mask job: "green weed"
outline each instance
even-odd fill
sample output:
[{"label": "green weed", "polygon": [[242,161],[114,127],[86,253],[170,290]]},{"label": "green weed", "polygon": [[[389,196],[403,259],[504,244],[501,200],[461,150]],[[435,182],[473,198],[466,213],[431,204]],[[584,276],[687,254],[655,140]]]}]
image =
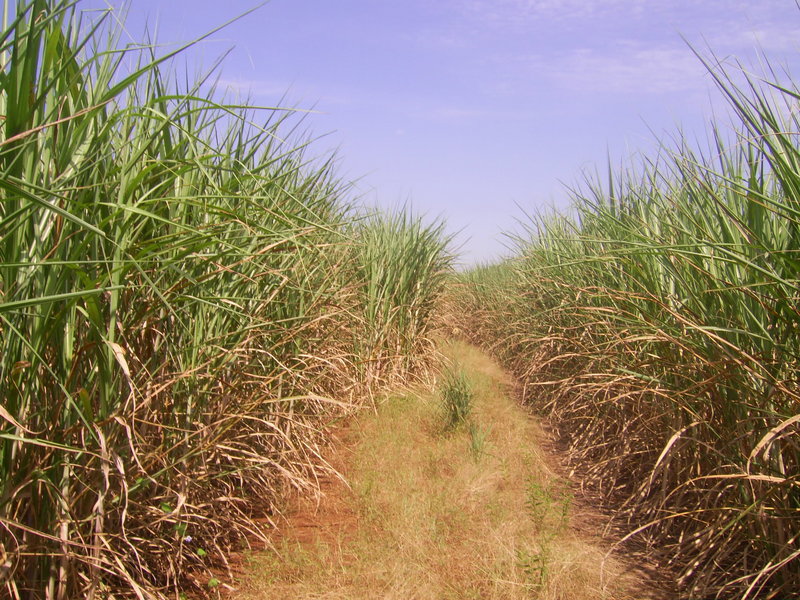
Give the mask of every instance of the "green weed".
[{"label": "green weed", "polygon": [[517,549],[516,554],[517,567],[524,573],[524,579],[528,588],[535,593],[544,590],[548,580],[549,560],[549,556],[546,546],[539,550],[527,550]]},{"label": "green weed", "polygon": [[479,461],[482,456],[486,453],[487,439],[490,431],[485,430],[476,424],[470,422],[469,427],[470,453],[475,461]]},{"label": "green weed", "polygon": [[525,500],[525,504],[531,519],[542,532],[547,539],[551,538],[561,532],[566,525],[572,503],[572,493],[567,483],[559,481],[551,483],[544,483],[538,478],[530,477],[527,483]]},{"label": "green weed", "polygon": [[439,392],[442,409],[445,431],[452,431],[467,423],[471,413],[474,394],[471,383],[467,376],[462,369],[455,367],[449,367],[443,375],[439,387]]}]

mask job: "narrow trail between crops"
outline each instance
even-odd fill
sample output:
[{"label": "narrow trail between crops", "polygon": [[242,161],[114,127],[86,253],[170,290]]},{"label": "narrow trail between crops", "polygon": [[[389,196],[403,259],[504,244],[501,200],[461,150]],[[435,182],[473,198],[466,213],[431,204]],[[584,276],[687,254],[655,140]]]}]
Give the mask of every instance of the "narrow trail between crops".
[{"label": "narrow trail between crops", "polygon": [[475,395],[468,420],[452,432],[443,427],[442,410],[434,384],[398,391],[379,404],[376,411],[365,411],[338,432],[330,461],[343,477],[322,482],[322,500],[300,502],[275,542],[276,551],[252,555],[234,598],[238,600],[297,599],[325,598],[330,599],[507,599],[626,600],[665,597],[632,562],[609,553],[610,543],[599,538],[603,520],[575,495],[574,488],[564,477],[537,420],[513,399],[513,380],[482,351],[458,341],[444,346],[448,361],[467,374]]}]

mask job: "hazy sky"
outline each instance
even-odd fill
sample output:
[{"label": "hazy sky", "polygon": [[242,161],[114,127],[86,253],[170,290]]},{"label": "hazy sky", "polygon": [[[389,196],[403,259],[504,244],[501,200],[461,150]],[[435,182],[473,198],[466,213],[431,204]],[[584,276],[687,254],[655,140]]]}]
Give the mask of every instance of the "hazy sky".
[{"label": "hazy sky", "polygon": [[[615,161],[652,146],[655,134],[673,133],[679,124],[688,135],[704,137],[704,124],[722,105],[706,72],[683,38],[699,50],[752,63],[759,44],[775,67],[794,64],[800,45],[800,8],[791,0],[363,0],[275,0],[191,50],[182,59],[192,70],[210,66],[221,53],[234,47],[222,66],[222,84],[260,104],[274,104],[285,94],[289,104],[317,109],[305,123],[316,134],[327,134],[318,144],[319,151],[338,149],[341,176],[354,180],[367,202],[390,206],[408,202],[420,213],[445,217],[452,230],[461,230],[465,261],[490,260],[504,253],[502,231],[515,227],[515,220],[548,205],[565,206],[567,197],[563,184],[576,184],[585,170],[605,169],[607,154]],[[254,0],[131,0],[128,21],[130,33],[139,40],[146,19],[162,44],[191,40],[258,3]],[[106,6],[103,0],[83,0],[78,7]]]}]

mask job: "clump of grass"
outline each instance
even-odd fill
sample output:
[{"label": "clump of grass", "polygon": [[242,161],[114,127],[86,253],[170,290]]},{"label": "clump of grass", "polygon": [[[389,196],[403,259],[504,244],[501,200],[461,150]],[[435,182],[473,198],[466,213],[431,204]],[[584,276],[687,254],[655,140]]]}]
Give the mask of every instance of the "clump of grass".
[{"label": "clump of grass", "polygon": [[471,415],[474,393],[470,380],[463,370],[455,366],[451,366],[445,370],[439,385],[439,393],[445,431],[453,431],[467,424]]},{"label": "clump of grass", "polygon": [[470,452],[476,462],[482,458],[487,451],[489,432],[475,423],[470,423],[468,428],[470,445]]},{"label": "clump of grass", "polygon": [[587,482],[617,509],[615,522],[675,570],[685,597],[796,597],[800,570],[800,422],[797,417],[800,358],[800,120],[796,108],[800,93],[794,83],[763,82],[725,69],[714,59],[705,62],[738,118],[735,139],[726,139],[721,126],[711,126],[709,149],[697,149],[683,139],[663,147],[660,155],[617,173],[610,167],[607,182],[591,180],[574,192],[574,215],[540,217],[532,222],[515,259],[465,276],[461,313],[475,316],[476,334],[524,378],[527,398],[552,418]]}]

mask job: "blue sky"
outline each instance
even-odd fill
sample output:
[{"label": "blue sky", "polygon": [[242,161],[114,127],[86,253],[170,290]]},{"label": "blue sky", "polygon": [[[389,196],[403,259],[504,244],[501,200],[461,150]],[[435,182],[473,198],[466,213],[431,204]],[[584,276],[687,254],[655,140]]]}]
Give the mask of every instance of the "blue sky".
[{"label": "blue sky", "polygon": [[[417,212],[445,218],[452,231],[459,231],[464,262],[490,261],[506,253],[502,232],[514,229],[518,218],[550,206],[566,207],[568,195],[564,187],[581,181],[583,171],[604,170],[608,155],[616,162],[654,146],[654,136],[674,133],[679,125],[687,135],[704,137],[704,127],[713,112],[724,115],[724,107],[709,78],[683,38],[701,50],[755,64],[758,45],[778,68],[796,63],[800,44],[800,10],[793,0],[408,0],[275,0],[192,49],[181,59],[192,70],[210,66],[224,51],[234,48],[221,67],[221,84],[259,104],[283,103],[316,110],[305,122],[311,132],[325,136],[316,143],[319,152],[338,150],[340,175],[354,181],[365,203],[392,206],[408,202]],[[164,46],[194,38],[257,4],[254,0],[134,0],[129,4],[128,29],[139,40],[146,21]],[[108,6],[103,0],[82,0],[80,8]]]}]

